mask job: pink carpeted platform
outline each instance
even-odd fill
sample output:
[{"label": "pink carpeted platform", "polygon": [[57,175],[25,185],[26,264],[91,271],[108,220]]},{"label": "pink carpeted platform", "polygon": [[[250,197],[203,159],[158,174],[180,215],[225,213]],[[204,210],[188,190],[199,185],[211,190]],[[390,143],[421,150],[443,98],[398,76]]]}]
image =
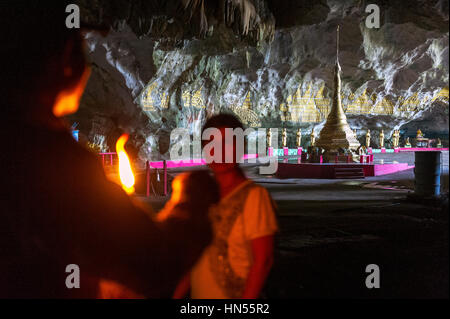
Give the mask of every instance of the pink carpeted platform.
[{"label": "pink carpeted platform", "polygon": [[402,152],[408,152],[425,151],[449,151],[449,148],[399,148],[399,151]]},{"label": "pink carpeted platform", "polygon": [[[205,160],[201,159],[200,160],[196,159],[194,160],[190,160],[174,161],[168,160],[170,161],[166,161],[167,167],[168,168],[176,168],[185,167],[200,166],[205,165]],[[164,165],[163,166],[163,161],[156,161],[154,162],[149,162],[149,167],[154,168],[162,169]]]},{"label": "pink carpeted platform", "polygon": [[336,178],[335,175],[336,169],[362,169],[364,173],[364,177],[377,176],[389,174],[413,168],[415,166],[410,166],[406,163],[371,164],[349,163],[351,164],[341,163],[337,164],[333,163],[325,163],[321,164],[317,163],[279,163],[276,175],[279,178],[300,178],[323,179],[332,179]]},{"label": "pink carpeted platform", "polygon": [[[170,160],[166,161],[167,168],[179,168],[186,167],[199,166],[206,165],[206,161],[203,159],[193,159],[189,160],[184,160],[178,161]],[[156,168],[161,169],[163,168],[163,161],[152,161],[154,162],[149,162],[149,166],[152,168]],[[258,154],[245,154],[243,158],[245,160],[251,159],[258,158]]]}]

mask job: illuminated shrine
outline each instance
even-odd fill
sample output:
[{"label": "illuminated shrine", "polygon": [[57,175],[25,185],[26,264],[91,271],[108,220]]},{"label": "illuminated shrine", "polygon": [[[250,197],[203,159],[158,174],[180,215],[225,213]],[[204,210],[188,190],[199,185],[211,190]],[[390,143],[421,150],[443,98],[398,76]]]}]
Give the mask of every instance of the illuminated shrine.
[{"label": "illuminated shrine", "polygon": [[[2,172],[2,220],[0,266],[0,299],[113,299],[132,298],[179,299],[185,306],[148,300],[165,313],[219,317],[226,311],[262,311],[260,306],[268,305],[268,314],[277,318],[299,318],[299,299],[448,299],[449,251],[449,23],[448,0],[373,1],[311,0],[77,0],[59,3],[59,9],[38,0],[8,1],[0,4],[2,67],[2,126],[6,144],[0,157]],[[248,306],[239,302],[230,307],[221,307],[221,299],[254,299]],[[203,307],[190,299],[219,300]],[[292,300],[276,308],[279,299]]]}]

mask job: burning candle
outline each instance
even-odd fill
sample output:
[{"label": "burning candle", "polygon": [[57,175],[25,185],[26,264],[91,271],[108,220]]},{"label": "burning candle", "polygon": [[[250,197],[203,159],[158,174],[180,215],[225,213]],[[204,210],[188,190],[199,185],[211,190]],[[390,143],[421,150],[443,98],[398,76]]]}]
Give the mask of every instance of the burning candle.
[{"label": "burning candle", "polygon": [[135,178],[132,170],[130,161],[128,156],[124,148],[124,146],[128,139],[128,134],[123,134],[117,141],[116,146],[116,150],[119,162],[119,174],[120,180],[122,184],[122,188],[129,194],[134,193]]}]

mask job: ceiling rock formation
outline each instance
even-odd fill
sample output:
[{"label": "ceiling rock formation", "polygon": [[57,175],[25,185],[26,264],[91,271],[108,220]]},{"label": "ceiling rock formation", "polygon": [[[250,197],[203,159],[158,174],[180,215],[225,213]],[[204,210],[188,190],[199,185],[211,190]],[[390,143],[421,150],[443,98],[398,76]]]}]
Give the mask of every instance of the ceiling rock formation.
[{"label": "ceiling rock formation", "polygon": [[[112,28],[106,38],[91,32],[86,37],[93,71],[79,111],[71,120],[78,122],[81,132],[92,142],[111,148],[122,130],[129,131],[136,156],[142,160],[166,158],[170,132],[177,127],[188,128],[192,134],[198,131],[207,116],[221,111],[234,112],[249,126],[271,128],[288,128],[288,143],[294,146],[297,127],[303,130],[303,143],[307,146],[311,129],[320,132],[330,108],[333,88],[333,69],[336,55],[335,29],[340,24],[340,62],[342,69],[342,102],[350,125],[363,143],[366,130],[370,128],[374,137],[382,128],[388,138],[394,129],[400,129],[403,136],[414,136],[418,127],[428,136],[448,139],[448,1],[370,1],[379,5],[381,16],[379,29],[368,29],[365,25],[365,1],[315,1],[261,0],[249,1],[253,6],[251,19],[246,25],[246,11],[237,5],[231,9],[222,4],[228,1],[206,1],[204,13],[185,4],[191,1],[183,0],[129,2],[96,0],[104,5],[102,12],[81,3],[83,19],[91,23],[102,23]],[[225,16],[232,9],[233,19]]]}]

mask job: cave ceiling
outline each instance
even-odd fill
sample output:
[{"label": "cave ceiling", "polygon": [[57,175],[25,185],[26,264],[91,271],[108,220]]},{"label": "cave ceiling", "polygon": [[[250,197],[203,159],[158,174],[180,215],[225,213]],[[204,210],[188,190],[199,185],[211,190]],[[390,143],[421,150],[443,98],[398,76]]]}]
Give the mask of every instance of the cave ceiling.
[{"label": "cave ceiling", "polygon": [[84,22],[105,26],[111,31],[105,36],[88,32],[86,39],[93,70],[79,113],[72,119],[80,123],[80,129],[87,139],[101,141],[107,149],[120,130],[128,131],[141,157],[146,158],[155,153],[162,136],[166,136],[176,127],[187,127],[192,133],[198,131],[208,115],[224,111],[233,112],[248,126],[259,127],[288,128],[290,142],[295,140],[295,131],[300,127],[306,136],[313,128],[319,133],[331,106],[333,67],[336,56],[335,41],[337,24],[341,29],[339,58],[342,68],[342,100],[350,126],[358,131],[361,139],[368,128],[375,132],[383,130],[388,137],[394,129],[400,129],[403,136],[411,135],[420,125],[425,134],[445,137],[448,133],[448,85],[448,1],[437,0],[419,1],[370,1],[380,7],[380,27],[371,29],[365,26],[367,1],[342,0],[314,1],[298,0],[262,0],[244,1],[182,0],[110,1],[79,1]]}]

